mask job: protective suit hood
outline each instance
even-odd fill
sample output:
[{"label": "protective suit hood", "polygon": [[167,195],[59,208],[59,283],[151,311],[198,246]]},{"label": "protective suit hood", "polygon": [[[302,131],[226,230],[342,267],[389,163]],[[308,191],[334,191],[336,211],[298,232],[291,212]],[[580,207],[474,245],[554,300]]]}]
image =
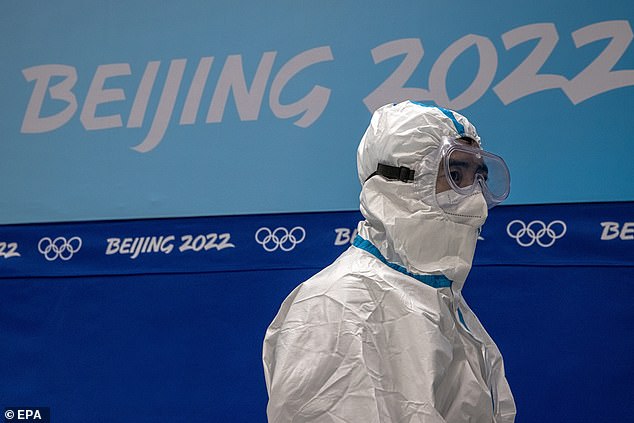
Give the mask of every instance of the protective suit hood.
[{"label": "protective suit hood", "polygon": [[[475,128],[464,116],[447,109],[406,101],[401,103],[387,105],[376,110],[358,148],[357,157],[358,173],[362,188],[360,199],[360,209],[366,220],[359,225],[359,235],[373,244],[387,261],[403,267],[412,273],[426,275],[443,275],[450,280],[454,291],[460,291],[470,269],[480,228],[487,216],[487,207],[477,205],[468,213],[450,213],[439,206],[436,194],[436,181],[442,156],[441,147],[443,137],[468,137],[480,144],[480,139]],[[414,181],[404,182],[377,176],[370,177],[377,169],[379,163],[397,167],[405,167],[415,171]]]},{"label": "protective suit hood", "polygon": [[[495,344],[462,296],[460,290],[470,268],[479,227],[486,216],[487,206],[482,193],[466,194],[458,201],[436,193],[436,179],[445,135],[451,137],[466,135],[479,142],[475,130],[464,117],[447,110],[406,102],[380,108],[374,114],[358,150],[359,177],[362,183],[361,209],[366,219],[359,224],[359,233],[352,245],[330,265],[299,285],[288,295],[266,333],[263,348],[263,364],[269,400],[267,411],[269,422],[337,423],[350,422],[384,423],[403,422],[451,423],[513,423],[516,405],[505,377],[502,357]],[[444,177],[449,166],[443,166]]]}]

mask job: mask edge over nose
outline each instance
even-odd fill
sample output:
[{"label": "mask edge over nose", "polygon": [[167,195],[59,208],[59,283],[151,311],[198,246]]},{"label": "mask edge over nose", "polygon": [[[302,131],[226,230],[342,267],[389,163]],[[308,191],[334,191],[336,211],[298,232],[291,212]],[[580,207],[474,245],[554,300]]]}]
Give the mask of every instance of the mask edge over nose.
[{"label": "mask edge over nose", "polygon": [[450,189],[436,194],[436,200],[439,207],[448,219],[456,223],[464,224],[476,228],[480,228],[484,223],[488,216],[488,205],[484,195],[480,189],[476,190],[470,194],[460,194]]}]

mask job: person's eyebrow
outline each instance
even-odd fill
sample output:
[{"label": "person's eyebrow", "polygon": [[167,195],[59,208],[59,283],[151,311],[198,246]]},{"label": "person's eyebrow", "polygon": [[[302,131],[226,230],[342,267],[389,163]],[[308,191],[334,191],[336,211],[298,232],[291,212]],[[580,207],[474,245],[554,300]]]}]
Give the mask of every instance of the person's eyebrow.
[{"label": "person's eyebrow", "polygon": [[[472,166],[472,162],[470,162],[459,160],[451,159],[449,162],[449,166],[452,167],[457,167],[468,168]],[[488,167],[485,163],[483,163],[479,165],[478,164],[477,171],[480,171],[488,173]]]}]

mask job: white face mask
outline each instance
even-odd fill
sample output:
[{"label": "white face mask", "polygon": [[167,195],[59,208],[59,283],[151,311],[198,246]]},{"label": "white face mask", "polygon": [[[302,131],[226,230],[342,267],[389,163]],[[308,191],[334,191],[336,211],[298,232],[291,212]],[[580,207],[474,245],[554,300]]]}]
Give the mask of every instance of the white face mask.
[{"label": "white face mask", "polygon": [[464,224],[476,228],[480,228],[484,223],[488,215],[488,209],[486,201],[481,191],[475,191],[467,196],[456,192],[451,189],[437,194],[436,195],[437,202],[439,206],[445,213],[449,219],[457,223]]}]

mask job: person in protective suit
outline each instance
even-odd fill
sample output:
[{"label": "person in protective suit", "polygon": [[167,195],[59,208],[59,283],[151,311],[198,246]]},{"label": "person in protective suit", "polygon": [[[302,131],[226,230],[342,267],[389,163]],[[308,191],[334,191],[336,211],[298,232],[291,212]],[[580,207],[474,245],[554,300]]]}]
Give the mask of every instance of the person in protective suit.
[{"label": "person in protective suit", "polygon": [[384,106],[375,112],[358,148],[357,163],[362,189],[360,196],[361,211],[366,220],[359,222],[358,234],[353,243],[335,262],[296,288],[287,298],[266,333],[263,350],[265,376],[269,399],[267,410],[269,422],[498,422],[514,422],[515,404],[505,376],[500,352],[462,296],[461,291],[470,268],[479,232],[489,209],[508,197],[510,182],[508,170],[502,159],[481,149],[479,135],[466,118],[452,111],[407,101]]}]

